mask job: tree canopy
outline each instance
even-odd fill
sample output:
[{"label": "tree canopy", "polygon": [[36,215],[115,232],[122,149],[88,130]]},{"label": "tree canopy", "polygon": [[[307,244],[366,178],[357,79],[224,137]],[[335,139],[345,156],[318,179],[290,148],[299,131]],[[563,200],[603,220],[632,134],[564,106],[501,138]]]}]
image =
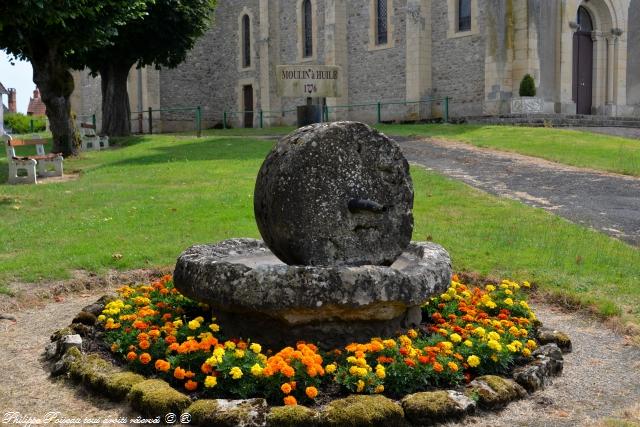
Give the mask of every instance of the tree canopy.
[{"label": "tree canopy", "polygon": [[118,29],[118,33],[110,39],[110,43],[96,48],[78,52],[73,55],[75,68],[88,67],[94,76],[100,74],[102,82],[102,132],[114,136],[122,136],[130,134],[130,109],[126,81],[130,70],[135,64],[139,67],[153,65],[173,68],[184,61],[188,52],[194,45],[197,39],[202,36],[209,26],[216,3],[216,0],[157,0],[147,4],[146,13],[137,19],[131,20],[125,25]]},{"label": "tree canopy", "polygon": [[46,106],[54,141],[54,149],[66,155],[76,154],[78,145],[78,135],[71,117],[69,98],[73,90],[73,80],[69,70],[71,57],[77,58],[92,50],[109,44],[118,35],[119,29],[130,21],[142,18],[148,11],[148,6],[155,2],[151,0],[1,0],[0,5],[0,49],[5,49],[11,56],[31,62],[34,72],[34,82],[39,87]]}]

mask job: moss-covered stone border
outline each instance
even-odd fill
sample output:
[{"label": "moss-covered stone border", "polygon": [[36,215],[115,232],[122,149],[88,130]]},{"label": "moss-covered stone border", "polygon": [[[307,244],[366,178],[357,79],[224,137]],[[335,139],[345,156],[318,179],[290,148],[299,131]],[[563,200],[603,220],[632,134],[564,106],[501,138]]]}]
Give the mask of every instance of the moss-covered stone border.
[{"label": "moss-covered stone border", "polygon": [[354,395],[333,401],[316,410],[302,406],[269,407],[264,399],[227,400],[223,399],[202,399],[193,401],[189,396],[171,387],[169,383],[159,379],[148,379],[141,375],[124,370],[97,354],[83,352],[83,339],[93,332],[96,317],[112,298],[106,295],[81,311],[70,326],[54,333],[44,352],[53,376],[64,375],[93,391],[115,401],[126,401],[135,410],[146,416],[163,416],[170,412],[177,414],[189,413],[191,425],[248,426],[379,426],[426,426],[463,418],[478,409],[494,410],[503,408],[513,401],[521,399],[550,384],[553,377],[561,374],[563,367],[563,353],[571,352],[571,339],[563,332],[541,328],[537,339],[542,345],[533,354],[535,360],[515,369],[511,378],[489,375],[478,377],[461,390],[444,390],[411,394],[398,401],[379,395]]}]

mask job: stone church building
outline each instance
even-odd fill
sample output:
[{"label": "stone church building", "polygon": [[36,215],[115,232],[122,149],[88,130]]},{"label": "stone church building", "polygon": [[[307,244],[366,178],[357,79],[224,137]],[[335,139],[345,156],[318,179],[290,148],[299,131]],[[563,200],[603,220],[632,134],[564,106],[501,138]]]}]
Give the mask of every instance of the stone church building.
[{"label": "stone church building", "polygon": [[[442,115],[443,97],[450,97],[450,116],[486,116],[509,114],[522,77],[528,73],[535,78],[540,109],[545,113],[640,117],[640,0],[218,0],[213,26],[197,43],[185,63],[175,69],[152,69],[132,70],[129,81],[132,110],[202,106],[204,126],[211,126],[222,121],[224,110],[232,126],[258,126],[261,114],[266,125],[296,122],[295,106],[306,104],[307,99],[278,96],[276,67],[283,64],[318,65],[338,65],[341,71],[339,98],[315,98],[311,101],[328,106],[329,119],[376,120],[376,102],[398,102],[382,108],[383,120],[417,120]],[[99,83],[83,72],[77,72],[73,103],[78,114],[100,113]],[[193,114],[158,113],[153,125],[164,132],[191,127]]]}]

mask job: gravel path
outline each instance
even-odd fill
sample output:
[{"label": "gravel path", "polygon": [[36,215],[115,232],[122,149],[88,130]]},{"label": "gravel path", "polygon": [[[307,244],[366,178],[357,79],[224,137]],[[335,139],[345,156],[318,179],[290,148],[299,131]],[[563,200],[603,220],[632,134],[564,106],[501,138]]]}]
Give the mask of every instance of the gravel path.
[{"label": "gravel path", "polygon": [[563,165],[527,156],[476,147],[461,143],[440,141],[429,139],[417,139],[394,137],[399,143],[405,155],[410,162],[416,163],[495,195],[511,198],[536,207],[545,209],[574,222],[593,228],[634,245],[640,246],[640,178],[600,172]]},{"label": "gravel path", "polygon": [[[513,403],[500,413],[488,413],[468,418],[461,425],[504,426],[569,426],[584,425],[603,418],[621,414],[635,402],[640,402],[640,349],[628,345],[624,338],[616,335],[598,323],[573,314],[568,314],[538,302],[535,306],[539,317],[548,326],[566,331],[573,340],[574,352],[566,356],[564,375],[555,380],[553,385],[523,401]],[[98,418],[134,416],[125,407],[91,395],[62,381],[52,381],[42,367],[41,353],[52,332],[69,324],[73,316],[84,306],[96,300],[104,291],[68,297],[61,302],[7,313],[16,317],[17,323],[0,320],[0,417],[13,410],[29,417],[43,417],[46,413],[60,411],[65,418],[87,417]]]}]

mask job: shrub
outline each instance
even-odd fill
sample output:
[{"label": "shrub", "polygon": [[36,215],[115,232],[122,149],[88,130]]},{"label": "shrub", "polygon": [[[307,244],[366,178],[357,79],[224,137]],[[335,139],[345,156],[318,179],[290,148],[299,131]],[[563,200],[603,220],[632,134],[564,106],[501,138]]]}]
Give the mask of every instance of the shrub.
[{"label": "shrub", "polygon": [[[27,116],[21,113],[10,113],[4,116],[4,126],[11,129],[13,134],[22,134],[34,132],[40,132],[46,130],[46,122],[44,116]],[[31,123],[33,120],[33,130],[31,127]]]},{"label": "shrub", "polygon": [[519,91],[519,95],[522,97],[527,96],[531,97],[536,96],[536,91],[535,82],[533,78],[530,74],[526,74],[523,78],[520,85]]}]

